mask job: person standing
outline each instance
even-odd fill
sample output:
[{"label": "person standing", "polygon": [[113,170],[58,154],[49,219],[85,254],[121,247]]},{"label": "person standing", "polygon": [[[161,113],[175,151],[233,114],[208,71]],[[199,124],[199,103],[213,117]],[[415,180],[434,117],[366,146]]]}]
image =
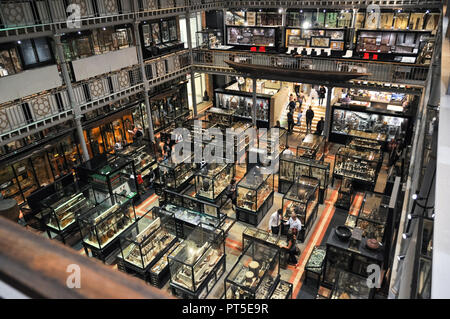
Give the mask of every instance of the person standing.
[{"label": "person standing", "polygon": [[325,98],[326,92],[326,88],[324,86],[320,86],[318,93],[319,99],[319,105],[321,106]]},{"label": "person standing", "polygon": [[292,133],[293,128],[294,126],[294,122],[293,113],[290,109],[287,115],[288,127],[288,133]]},{"label": "person standing", "polygon": [[234,179],[232,179],[230,183],[227,187],[226,192],[228,198],[231,199],[232,203],[232,207],[234,211],[235,210],[237,198],[236,185],[236,180]]},{"label": "person standing", "polygon": [[289,229],[287,239],[287,246],[281,247],[287,250],[288,254],[288,259],[287,261],[289,265],[297,265],[297,260],[296,256],[297,248],[296,244],[297,236],[298,233],[295,228],[293,229]]},{"label": "person standing", "polygon": [[280,233],[280,227],[282,220],[282,209],[279,209],[273,213],[270,218],[269,223],[269,231],[273,232],[272,233],[272,234],[277,235]]},{"label": "person standing", "polygon": [[318,135],[322,135],[322,134],[324,127],[324,120],[322,116],[321,119],[317,122],[316,129],[316,134]]},{"label": "person standing", "polygon": [[294,228],[296,229],[298,233],[300,233],[302,225],[295,212],[293,212],[292,211],[291,216],[287,222],[286,221],[285,225],[289,225],[289,230],[290,230]]},{"label": "person standing", "polygon": [[303,115],[302,110],[300,105],[298,108],[297,121],[297,125],[300,126],[301,126],[301,120]]},{"label": "person standing", "polygon": [[310,105],[308,109],[306,112],[306,120],[307,132],[309,131],[310,133],[311,129],[312,121],[314,117],[314,112],[311,107]]}]

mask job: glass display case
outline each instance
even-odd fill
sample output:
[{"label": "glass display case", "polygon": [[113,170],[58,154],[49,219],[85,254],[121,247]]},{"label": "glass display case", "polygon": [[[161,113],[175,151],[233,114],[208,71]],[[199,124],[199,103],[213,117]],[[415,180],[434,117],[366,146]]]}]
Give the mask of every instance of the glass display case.
[{"label": "glass display case", "polygon": [[315,246],[309,257],[304,269],[305,269],[305,278],[304,283],[307,283],[308,279],[313,278],[317,279],[317,283],[319,287],[321,277],[323,272],[324,264],[326,253],[326,246]]},{"label": "glass display case", "polygon": [[232,126],[233,118],[233,116],[235,112],[235,110],[231,109],[226,109],[214,107],[210,107],[206,112],[207,118],[210,123],[213,124],[217,125],[221,127],[227,128]]},{"label": "glass display case", "polygon": [[[288,145],[288,137],[287,130],[283,128],[271,128],[259,136],[258,141],[258,149],[267,149],[268,154],[272,154],[272,146],[278,144],[279,148],[278,153],[281,154],[285,150]],[[276,134],[276,130],[278,130],[277,132]]]},{"label": "glass display case", "polygon": [[351,138],[351,139],[347,146],[348,147],[356,150],[366,152],[364,151],[380,152],[382,151],[383,143],[379,141],[375,140],[360,138],[358,138],[354,137],[356,138]]},{"label": "glass display case", "polygon": [[303,157],[313,159],[315,159],[319,161],[323,161],[324,156],[325,144],[325,137],[321,135],[311,134],[307,134],[302,141],[297,147],[297,157]]},{"label": "glass display case", "polygon": [[65,244],[65,238],[73,232],[78,231],[77,216],[82,215],[98,204],[93,188],[87,185],[85,186],[80,186],[76,183],[73,183],[64,187],[41,201],[42,210],[41,213],[49,238],[52,238],[51,233],[53,233],[60,237]]},{"label": "glass display case", "polygon": [[354,183],[365,184],[370,188],[374,187],[377,179],[377,175],[381,164],[381,154],[378,152],[365,152],[357,151],[353,149],[345,147],[340,147],[335,157],[335,164],[333,176],[333,180],[335,177],[342,178],[346,178],[352,180]]},{"label": "glass display case", "polygon": [[277,34],[278,28],[270,27],[254,27],[232,26],[226,26],[227,38],[226,36],[227,45],[236,46],[253,46],[276,47],[277,45]]},{"label": "glass display case", "polygon": [[174,223],[173,218],[164,216],[157,216],[149,211],[136,221],[124,232],[120,236],[121,259],[126,269],[130,269],[131,273],[136,272],[142,274],[143,279],[148,281],[148,277],[146,271],[156,263],[164,254],[177,240],[176,235],[172,233],[173,227],[170,223]]},{"label": "glass display case", "polygon": [[232,163],[228,164],[224,163],[208,163],[196,173],[195,184],[196,192],[196,196],[208,199],[213,201],[223,194],[226,188],[234,177],[234,166]]},{"label": "glass display case", "polygon": [[172,161],[172,157],[166,159],[160,162],[159,163],[160,184],[172,189],[178,190],[184,187],[194,176],[196,170],[196,166],[193,162],[193,155],[189,155],[184,158],[176,163]]},{"label": "glass display case", "polygon": [[[156,155],[154,151],[149,142],[141,146],[130,145],[125,148],[118,153],[121,155],[128,156],[134,163],[136,174],[141,176],[144,182],[143,186],[147,188],[149,185],[149,180],[153,171],[153,167],[156,163]],[[143,189],[139,191],[146,191]]]},{"label": "glass display case", "polygon": [[202,48],[211,49],[219,49],[222,47],[223,41],[223,34],[221,29],[203,29],[205,30],[198,31],[196,32],[197,40],[198,47]]},{"label": "glass display case", "polygon": [[97,156],[82,164],[75,169],[78,177],[82,182],[91,184],[96,189],[111,196],[114,194],[119,194],[131,198],[135,197],[137,195],[138,187],[136,176],[134,163],[131,159],[115,154],[104,153]]},{"label": "glass display case", "polygon": [[296,28],[286,28],[286,47],[300,47],[321,48],[330,49],[334,51],[343,51],[345,48],[345,43],[346,29],[316,29],[306,28],[302,29]]},{"label": "glass display case", "polygon": [[[358,138],[383,143],[390,139],[399,137],[401,134],[405,134],[409,129],[410,118],[406,115],[394,115],[395,113],[390,115],[360,111],[355,111],[342,108],[333,107],[331,131],[332,137],[334,141],[343,144],[348,143],[349,138]],[[342,138],[338,136],[342,134]]]},{"label": "glass display case", "polygon": [[265,168],[257,166],[254,166],[239,182],[237,186],[237,196],[236,219],[257,226],[273,204],[273,193],[274,178],[273,174],[267,173]]},{"label": "glass display case", "polygon": [[280,280],[274,291],[271,296],[270,299],[292,299],[293,288],[293,284],[290,283],[283,280]]},{"label": "glass display case", "polygon": [[282,154],[280,157],[279,182],[278,191],[283,194],[287,192],[290,186],[301,176],[306,176],[315,178],[319,180],[319,201],[322,205],[326,196],[326,193],[329,182],[330,168],[330,162],[322,162],[311,159],[298,157],[287,154]]},{"label": "glass display case", "polygon": [[200,223],[181,244],[169,254],[168,259],[170,271],[170,286],[173,294],[187,299],[204,299],[210,292],[225,270],[225,237],[223,233],[220,229],[215,228],[201,224]]},{"label": "glass display case", "polygon": [[345,225],[354,228],[356,227],[363,230],[362,236],[368,238],[373,238],[382,244],[384,241],[384,234],[389,213],[389,198],[390,197],[375,193],[365,192],[364,199],[357,216],[353,219],[350,214]]},{"label": "glass display case", "polygon": [[336,207],[339,208],[349,211],[351,206],[353,202],[354,194],[353,189],[353,185],[351,179],[345,178],[343,178],[339,187],[338,193],[338,197],[335,204]]},{"label": "glass display case", "polygon": [[273,247],[278,249],[283,241],[278,235],[275,235],[270,232],[261,229],[250,227],[246,227],[242,235],[242,246],[244,249],[248,247],[252,241],[257,241],[262,243],[268,246]]},{"label": "glass display case", "polygon": [[93,256],[99,258],[105,262],[109,254],[116,249],[119,244],[119,235],[129,228],[136,219],[136,215],[132,201],[128,198],[117,194],[114,194],[101,202],[93,208],[77,218],[81,233],[84,248],[87,256],[89,256],[89,249]]},{"label": "glass display case", "polygon": [[267,246],[258,242],[251,242],[241,255],[225,279],[225,299],[269,299],[273,293],[278,284],[280,276],[279,258],[279,249]]},{"label": "glass display case", "polygon": [[158,288],[162,288],[170,277],[170,271],[168,261],[168,256],[181,244],[177,240],[171,248],[150,268],[149,273],[150,284]]},{"label": "glass display case", "polygon": [[283,197],[282,203],[284,219],[289,220],[291,212],[295,212],[300,221],[302,226],[297,239],[304,242],[317,216],[319,201],[319,182],[316,178],[300,177],[289,189]]},{"label": "glass display case", "polygon": [[338,274],[333,287],[331,295],[331,299],[370,299],[371,295],[371,289],[368,287],[366,278],[344,271],[340,271]]}]

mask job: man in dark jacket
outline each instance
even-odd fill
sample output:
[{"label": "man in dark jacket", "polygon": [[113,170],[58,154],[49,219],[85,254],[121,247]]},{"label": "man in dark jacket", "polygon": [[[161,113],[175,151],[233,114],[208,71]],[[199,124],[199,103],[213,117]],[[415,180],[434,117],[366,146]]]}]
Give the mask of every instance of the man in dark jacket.
[{"label": "man in dark jacket", "polygon": [[306,112],[306,119],[307,133],[309,130],[309,132],[311,131],[311,127],[312,121],[314,117],[314,112],[311,107],[310,105],[308,109]]},{"label": "man in dark jacket", "polygon": [[323,131],[324,127],[324,120],[322,116],[321,118],[317,123],[316,129],[316,133],[317,135],[321,135]]},{"label": "man in dark jacket", "polygon": [[320,107],[322,105],[325,98],[326,92],[326,90],[324,86],[320,86],[318,93],[319,99],[319,103]]},{"label": "man in dark jacket", "polygon": [[292,133],[293,127],[294,127],[294,123],[293,112],[290,110],[287,115],[288,127],[288,133]]}]

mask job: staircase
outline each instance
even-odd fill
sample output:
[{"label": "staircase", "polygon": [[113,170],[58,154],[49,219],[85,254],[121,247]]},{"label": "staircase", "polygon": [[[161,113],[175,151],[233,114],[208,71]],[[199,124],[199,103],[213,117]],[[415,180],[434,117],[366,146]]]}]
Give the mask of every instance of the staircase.
[{"label": "staircase", "polygon": [[[314,112],[314,117],[312,122],[311,129],[313,133],[315,132],[317,123],[322,116],[325,120],[325,114],[326,110],[325,101],[323,101],[323,106],[318,106],[318,99],[313,99],[307,98],[307,101],[303,103],[302,108],[303,113],[307,109],[308,109],[312,102],[312,109]],[[293,130],[296,133],[306,133],[306,118],[304,114],[301,120],[301,126],[295,125]],[[281,126],[287,128],[287,117],[288,109],[287,104],[285,109],[282,113],[279,120],[280,120]],[[298,113],[296,109],[294,112],[294,121],[296,125],[297,122],[297,117]]]}]

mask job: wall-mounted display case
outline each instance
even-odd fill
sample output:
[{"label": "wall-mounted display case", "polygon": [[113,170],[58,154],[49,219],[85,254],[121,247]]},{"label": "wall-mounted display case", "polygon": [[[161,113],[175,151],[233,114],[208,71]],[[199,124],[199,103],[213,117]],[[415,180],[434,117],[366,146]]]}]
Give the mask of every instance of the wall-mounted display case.
[{"label": "wall-mounted display case", "polygon": [[342,29],[328,29],[298,28],[286,28],[286,47],[297,47],[320,48],[330,49],[334,51],[343,51],[345,48],[346,30]]},{"label": "wall-mounted display case", "polygon": [[333,228],[328,237],[326,243],[326,249],[325,266],[321,284],[326,287],[331,288],[335,281],[337,275],[340,270],[343,270],[367,278],[369,274],[367,271],[367,267],[372,264],[379,265],[382,269],[383,265],[384,256],[383,247],[376,250],[369,249],[366,245],[367,239],[363,237],[356,245],[350,245],[350,241],[341,241],[337,236],[335,232],[335,228]]},{"label": "wall-mounted display case", "polygon": [[310,27],[317,28],[338,28],[351,27],[353,14],[351,10],[330,10],[328,7],[327,10],[309,9],[300,10],[296,9],[288,9],[286,13],[287,26],[292,27],[298,27],[306,29]]},{"label": "wall-mounted display case", "polygon": [[42,216],[49,238],[52,238],[51,233],[55,234],[62,239],[64,244],[66,237],[73,235],[74,232],[78,232],[78,224],[76,221],[77,216],[82,215],[98,204],[96,199],[95,192],[89,185],[81,186],[75,182],[58,190],[54,193],[41,201],[42,210],[40,214]]},{"label": "wall-mounted display case", "polygon": [[141,40],[143,47],[144,60],[155,56],[152,53],[150,48],[152,41],[158,49],[156,56],[168,53],[169,52],[179,50],[184,48],[184,44],[179,40],[178,23],[176,18],[168,18],[166,19],[162,19],[158,21],[146,21],[140,25],[141,31]]},{"label": "wall-mounted display case", "polygon": [[212,227],[199,224],[186,239],[175,249],[169,254],[168,259],[170,270],[170,287],[174,295],[187,299],[204,299],[210,292],[225,270],[225,237],[223,231]]},{"label": "wall-mounted display case", "polygon": [[333,107],[333,115],[330,136],[330,141],[331,141],[343,144],[347,144],[350,138],[359,138],[371,140],[382,143],[393,138],[397,138],[402,134],[407,134],[410,130],[410,120],[408,115],[389,115],[378,113],[373,113],[366,111],[355,111],[342,107]]},{"label": "wall-mounted display case", "polygon": [[364,199],[357,216],[348,214],[346,225],[353,228],[358,228],[363,230],[362,236],[368,238],[373,238],[380,242],[384,242],[384,236],[389,213],[389,198],[390,197],[375,193],[365,192]]},{"label": "wall-mounted display case", "polygon": [[205,30],[198,31],[196,32],[197,42],[200,48],[213,49],[219,49],[222,47],[223,43],[223,31],[220,29],[203,29]]},{"label": "wall-mounted display case", "polygon": [[239,182],[237,186],[237,196],[236,219],[248,223],[255,226],[259,224],[259,223],[272,206],[273,204],[273,197],[274,193],[273,189],[274,183],[274,175],[266,172],[266,169],[255,165]]},{"label": "wall-mounted display case", "polygon": [[367,279],[363,277],[344,271],[340,271],[337,276],[331,294],[331,299],[370,299],[372,294],[370,289],[367,284]]},{"label": "wall-mounted display case", "polygon": [[303,139],[301,143],[297,147],[297,157],[303,157],[313,159],[320,161],[323,161],[325,148],[325,137],[322,135],[311,134],[307,134]]},{"label": "wall-mounted display case", "polygon": [[426,46],[429,40],[432,36],[431,32],[425,31],[400,31],[396,30],[384,31],[357,30],[356,41],[356,53],[362,56],[365,53],[374,53],[378,55],[378,59],[386,61],[392,61],[403,62],[402,57],[413,57],[414,59],[413,63],[415,63],[416,57],[420,55],[422,51]]},{"label": "wall-mounted display case", "polygon": [[373,189],[377,180],[377,176],[381,165],[381,154],[378,152],[362,152],[352,149],[344,147],[340,147],[335,157],[335,163],[333,175],[333,178],[346,178],[351,180],[357,184],[363,184]]},{"label": "wall-mounted display case", "polygon": [[137,197],[138,187],[134,163],[130,158],[125,157],[114,154],[108,154],[104,153],[97,156],[82,164],[75,169],[78,177],[82,182],[91,184],[93,188],[109,195],[118,194],[131,198]]},{"label": "wall-mounted display case", "polygon": [[279,255],[279,250],[275,248],[267,246],[258,242],[251,242],[241,255],[225,279],[225,299],[269,299],[277,286],[280,278]]},{"label": "wall-mounted display case", "polygon": [[81,233],[84,248],[87,256],[89,256],[89,250],[93,256],[98,258],[105,262],[109,254],[119,247],[119,236],[131,226],[136,219],[136,216],[133,203],[129,198],[116,194],[105,199],[93,208],[77,218]]},{"label": "wall-mounted display case", "polygon": [[126,271],[133,274],[137,274],[144,280],[149,281],[148,271],[171,247],[177,240],[176,236],[172,231],[174,226],[169,224],[174,222],[173,218],[164,216],[156,216],[150,210],[136,221],[124,232],[120,235],[121,260]]},{"label": "wall-mounted display case", "polygon": [[176,163],[172,161],[172,157],[166,159],[160,162],[159,163],[159,167],[160,183],[166,187],[170,189],[179,190],[183,188],[194,176],[196,171],[196,166],[193,162],[193,155],[191,155],[182,160]]},{"label": "wall-mounted display case", "polygon": [[277,47],[278,33],[278,28],[272,27],[256,27],[234,26],[226,26],[226,44],[232,46],[240,46],[244,47],[259,46],[273,48]]},{"label": "wall-mounted display case", "polygon": [[196,196],[204,198],[208,200],[214,201],[223,194],[226,188],[234,177],[234,165],[231,163],[228,164],[224,163],[207,163],[204,167],[197,171],[195,180]]},{"label": "wall-mounted display case", "polygon": [[[238,120],[252,121],[253,104],[252,93],[247,92],[216,89],[215,92],[215,106],[218,108],[234,111],[234,118]],[[269,123],[271,111],[271,95],[257,94],[257,98],[256,102],[257,106],[256,115],[258,127],[264,127],[269,128]]]},{"label": "wall-mounted display case", "polygon": [[300,177],[289,189],[283,197],[282,203],[283,211],[283,215],[285,219],[289,219],[290,213],[295,212],[300,221],[302,226],[297,239],[304,242],[317,216],[319,201],[319,182],[316,178]]},{"label": "wall-mounted display case", "polygon": [[306,158],[302,158],[287,154],[281,154],[280,159],[279,180],[278,191],[283,194],[287,192],[290,186],[302,176],[306,176],[315,178],[319,180],[319,202],[323,203],[326,196],[326,193],[329,182],[330,170],[330,162],[322,162],[315,160]]}]

